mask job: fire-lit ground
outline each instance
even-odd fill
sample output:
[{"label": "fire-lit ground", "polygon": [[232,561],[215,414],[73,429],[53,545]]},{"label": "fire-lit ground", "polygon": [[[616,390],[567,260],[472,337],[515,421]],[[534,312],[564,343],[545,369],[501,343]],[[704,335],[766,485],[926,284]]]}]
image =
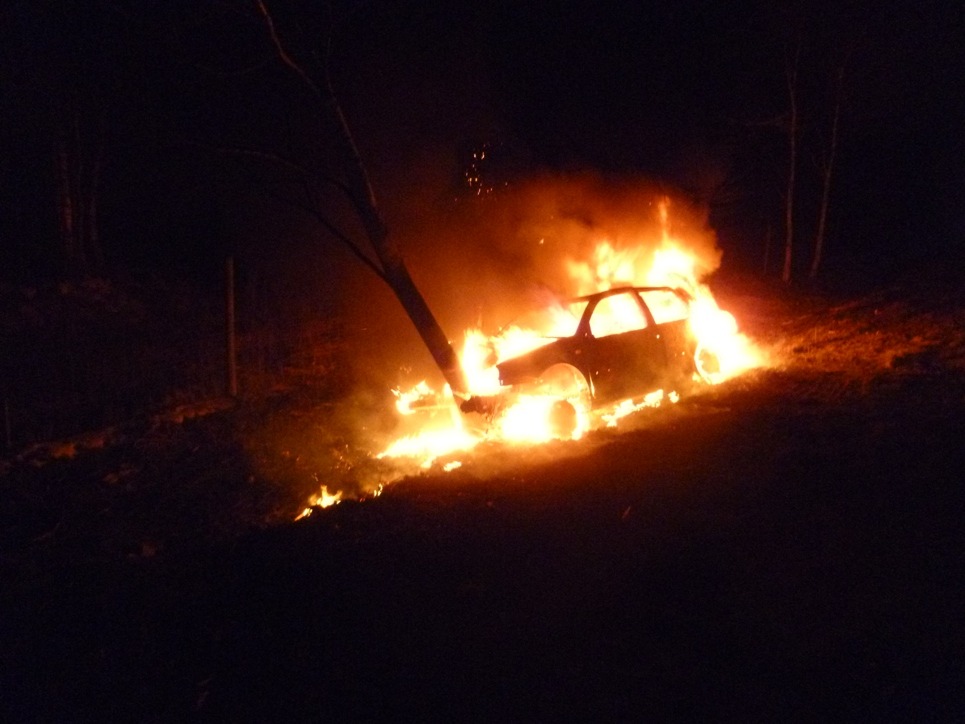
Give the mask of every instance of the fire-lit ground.
[{"label": "fire-lit ground", "polygon": [[[554,440],[579,441],[594,430],[632,425],[628,418],[638,412],[674,404],[701,386],[718,384],[770,363],[769,353],[743,333],[734,314],[720,307],[706,280],[719,263],[719,251],[707,245],[713,234],[704,226],[696,230],[677,222],[670,197],[658,196],[649,205],[655,212],[650,228],[629,232],[616,226],[625,237],[618,243],[596,230],[583,230],[577,252],[556,256],[555,266],[562,270],[561,289],[524,315],[528,322],[512,321],[491,334],[478,327],[466,329],[458,355],[468,387],[454,392],[449,386],[433,388],[424,381],[393,390],[400,431],[380,450],[370,451],[377,460],[391,463],[361,483],[361,496],[380,495],[386,486],[418,469],[450,472],[486,453],[486,446],[523,448],[523,455],[540,454],[531,448]],[[508,382],[500,376],[498,365],[576,334],[586,309],[591,332],[580,340],[580,349],[535,368],[522,384]],[[315,510],[337,504],[354,492],[341,489],[338,479],[325,478],[297,517],[305,518]],[[600,400],[588,361],[580,370],[573,366],[590,357],[601,368],[604,387],[614,375],[630,393]],[[590,302],[586,295],[633,286],[641,290]],[[638,381],[662,366],[659,380]],[[592,346],[600,344],[610,352],[599,358]],[[684,346],[674,323],[683,325]],[[646,348],[647,364],[638,363]]]},{"label": "fire-lit ground", "polygon": [[960,592],[965,536],[962,529],[965,409],[965,301],[960,290],[893,290],[851,299],[792,298],[759,289],[731,287],[714,291],[750,336],[774,354],[775,363],[669,405],[628,417],[629,427],[596,430],[577,445],[557,440],[522,455],[498,447],[449,473],[431,471],[395,481],[377,498],[331,506],[297,523],[289,522],[320,471],[322,453],[301,448],[295,430],[309,427],[333,467],[350,467],[351,441],[319,430],[334,409],[275,406],[258,419],[281,445],[273,461],[249,462],[264,451],[252,418],[225,412],[163,428],[137,440],[64,459],[9,461],[3,473],[0,611],[0,709],[5,720],[133,719],[518,721],[575,719],[956,720],[965,707],[961,690],[965,644]]}]

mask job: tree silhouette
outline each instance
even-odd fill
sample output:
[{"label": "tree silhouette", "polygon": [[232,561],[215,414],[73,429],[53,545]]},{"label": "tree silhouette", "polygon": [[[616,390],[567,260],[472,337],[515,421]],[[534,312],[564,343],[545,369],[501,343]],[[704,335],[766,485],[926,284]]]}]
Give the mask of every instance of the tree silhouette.
[{"label": "tree silhouette", "polygon": [[[122,36],[108,3],[74,4],[14,2],[6,11],[0,27],[0,79],[0,120],[4,125],[3,156],[15,156],[18,162],[2,169],[6,183],[15,177],[18,188],[8,206],[31,206],[32,219],[18,225],[16,234],[35,238],[16,243],[33,247],[29,255],[44,260],[45,271],[72,278],[102,272],[104,261],[98,216],[118,64],[117,39]],[[23,176],[33,176],[39,184],[35,190],[23,183]]]},{"label": "tree silhouette", "polygon": [[272,154],[263,156],[280,162],[309,181],[320,182],[342,194],[350,203],[363,229],[371,254],[344,232],[313,203],[308,209],[320,223],[354,255],[388,285],[409,317],[449,386],[456,395],[468,393],[468,385],[457,355],[410,274],[397,244],[391,235],[377,202],[372,184],[353,137],[349,124],[334,92],[328,66],[330,35],[326,40],[324,58],[318,53],[304,52],[300,58],[287,45],[276,25],[274,17],[264,0],[255,0],[255,5],[265,28],[278,61],[293,73],[328,123],[319,123],[318,128],[329,134],[337,159],[335,165],[337,175],[330,175],[319,169],[312,169]]}]

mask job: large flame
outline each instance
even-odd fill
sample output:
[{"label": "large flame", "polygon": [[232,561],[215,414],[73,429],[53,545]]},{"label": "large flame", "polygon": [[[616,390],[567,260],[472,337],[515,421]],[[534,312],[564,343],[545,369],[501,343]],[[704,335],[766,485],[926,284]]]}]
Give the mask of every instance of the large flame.
[{"label": "large flame", "polygon": [[[689,307],[672,299],[652,310],[658,323],[688,316],[692,332],[698,342],[698,369],[703,380],[715,385],[761,363],[760,354],[739,330],[734,316],[720,308],[702,277],[707,275],[696,252],[689,250],[686,242],[671,235],[669,198],[658,202],[659,238],[655,243],[619,247],[609,239],[598,239],[588,259],[565,259],[565,265],[576,295],[584,295],[621,285],[682,287],[694,298]],[[470,449],[484,439],[497,439],[505,442],[531,444],[561,436],[554,416],[565,392],[548,390],[543,394],[518,395],[512,405],[500,411],[484,435],[467,430],[460,414],[454,410],[449,428],[424,430],[394,441],[380,457],[408,456],[418,458],[429,468],[438,457]],[[495,364],[574,333],[581,310],[557,306],[545,309],[540,327],[511,326],[492,336],[475,327],[466,331],[460,357],[470,386],[469,394],[487,396],[501,392]],[[624,401],[598,414],[598,423],[615,426],[621,418],[637,410],[678,400],[675,390],[659,390],[641,399]],[[610,317],[594,319],[605,334],[626,328],[626,315],[638,310],[622,309],[615,303],[604,310]],[[572,398],[575,425],[564,426],[564,437],[580,438],[593,423],[583,406]],[[412,412],[411,400],[440,399],[424,382],[409,391],[396,391],[404,412]],[[701,358],[714,360],[712,365],[701,366]]]},{"label": "large flame", "polygon": [[[633,245],[618,244],[607,238],[597,239],[588,258],[563,260],[575,297],[619,286],[666,286],[684,289],[693,299],[689,306],[669,294],[666,303],[651,309],[658,323],[686,317],[698,345],[697,366],[699,379],[715,385],[762,363],[761,355],[740,331],[733,315],[721,309],[704,279],[710,271],[687,242],[671,234],[669,198],[658,202],[659,237]],[[574,388],[540,389],[537,393],[514,395],[484,429],[470,429],[448,388],[436,392],[425,381],[407,390],[395,390],[397,411],[404,416],[430,415],[431,421],[412,434],[397,438],[376,456],[381,459],[406,458],[427,469],[443,458],[450,458],[441,465],[446,471],[460,465],[451,457],[466,453],[485,440],[531,445],[557,438],[580,439],[593,425],[616,427],[621,419],[643,408],[677,402],[677,390],[657,390],[641,398],[624,401],[590,415],[585,399]],[[557,305],[543,310],[535,326],[510,326],[491,336],[478,327],[466,330],[460,356],[472,395],[489,396],[501,393],[496,364],[574,333],[583,309]],[[594,313],[595,334],[625,330],[627,313],[639,314],[639,308],[623,309],[616,302]],[[610,316],[601,320],[601,312]]]}]

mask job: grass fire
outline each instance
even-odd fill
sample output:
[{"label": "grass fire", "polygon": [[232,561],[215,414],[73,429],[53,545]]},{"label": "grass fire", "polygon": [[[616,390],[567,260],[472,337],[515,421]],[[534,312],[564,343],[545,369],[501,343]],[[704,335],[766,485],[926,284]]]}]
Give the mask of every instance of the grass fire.
[{"label": "grass fire", "polygon": [[[540,305],[524,310],[503,303],[502,312],[513,317],[493,331],[478,326],[465,329],[458,355],[469,389],[454,391],[448,385],[433,387],[424,379],[409,387],[392,389],[402,431],[374,456],[380,460],[393,460],[425,470],[442,460],[445,470],[456,470],[481,442],[526,447],[554,440],[578,440],[594,428],[619,426],[621,419],[640,410],[674,402],[701,385],[715,385],[765,363],[764,353],[741,331],[733,314],[720,308],[705,280],[714,269],[706,264],[706,235],[691,240],[675,225],[673,201],[667,195],[655,195],[639,208],[622,212],[651,217],[608,235],[606,223],[583,229],[585,238],[570,252],[555,260],[557,287],[539,295]],[[327,483],[299,517],[340,500],[327,492]]]}]

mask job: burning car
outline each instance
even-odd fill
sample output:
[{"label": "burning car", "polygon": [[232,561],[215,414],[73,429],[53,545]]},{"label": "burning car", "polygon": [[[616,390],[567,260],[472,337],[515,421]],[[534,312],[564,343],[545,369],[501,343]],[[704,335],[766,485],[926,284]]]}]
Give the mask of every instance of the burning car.
[{"label": "burning car", "polygon": [[692,295],[683,289],[666,286],[620,286],[570,300],[564,304],[570,324],[568,331],[557,324],[558,334],[545,337],[541,346],[495,364],[501,388],[498,394],[471,397],[461,405],[462,412],[478,412],[492,417],[508,404],[514,404],[522,395],[555,400],[551,414],[554,427],[562,433],[577,425],[577,417],[584,412],[618,401],[642,396],[657,390],[683,390],[695,376],[712,376],[718,363],[712,354],[701,349],[690,327]]}]

